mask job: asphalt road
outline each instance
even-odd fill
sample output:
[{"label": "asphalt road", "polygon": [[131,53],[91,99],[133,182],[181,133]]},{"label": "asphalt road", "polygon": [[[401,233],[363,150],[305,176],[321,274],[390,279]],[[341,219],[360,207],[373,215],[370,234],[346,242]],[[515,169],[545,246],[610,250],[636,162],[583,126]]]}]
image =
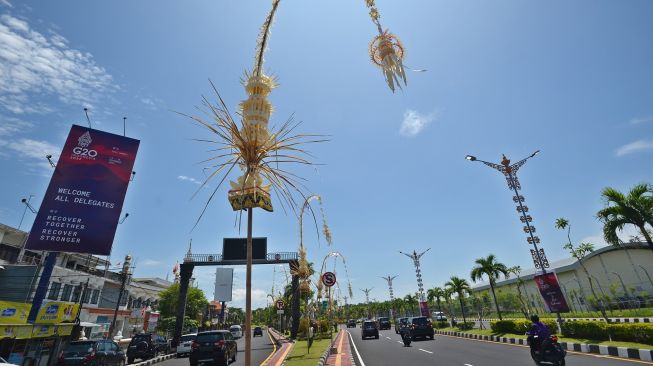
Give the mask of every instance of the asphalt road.
[{"label": "asphalt road", "polygon": [[[258,366],[273,352],[273,347],[272,342],[267,332],[264,331],[263,337],[254,337],[252,340],[252,366]],[[245,364],[245,357],[244,353],[245,347],[244,337],[237,340],[238,353],[236,357],[236,362],[231,363],[230,366],[241,366]],[[189,366],[189,361],[187,356],[182,358],[174,358],[157,364],[157,366]]]},{"label": "asphalt road", "polygon": [[[421,340],[413,341],[410,347],[404,347],[400,337],[392,330],[381,331],[379,339],[361,339],[360,328],[348,328],[354,344],[351,348],[357,366],[409,365],[413,366],[426,365],[459,366],[514,366],[535,365],[530,356],[528,347],[523,346],[481,341],[436,335],[434,340]],[[579,354],[567,352],[566,365],[571,366],[633,366],[644,362],[635,360],[631,361],[598,355]]]}]

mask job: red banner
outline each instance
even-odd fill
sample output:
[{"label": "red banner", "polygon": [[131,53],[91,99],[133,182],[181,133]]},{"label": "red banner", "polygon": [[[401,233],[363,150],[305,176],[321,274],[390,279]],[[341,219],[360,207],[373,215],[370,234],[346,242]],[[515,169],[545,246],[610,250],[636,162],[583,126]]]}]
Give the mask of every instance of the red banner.
[{"label": "red banner", "polygon": [[26,248],[58,252],[74,252],[106,255],[110,254],[115,233],[139,144],[138,140],[84,127],[73,125],[71,129],[26,243]]},{"label": "red banner", "polygon": [[420,309],[421,315],[426,317],[430,317],[429,307],[428,306],[428,302],[420,302]]},{"label": "red banner", "polygon": [[570,312],[569,308],[562,291],[559,285],[557,277],[555,273],[551,272],[535,276],[534,279],[549,312],[555,313],[560,312]]}]

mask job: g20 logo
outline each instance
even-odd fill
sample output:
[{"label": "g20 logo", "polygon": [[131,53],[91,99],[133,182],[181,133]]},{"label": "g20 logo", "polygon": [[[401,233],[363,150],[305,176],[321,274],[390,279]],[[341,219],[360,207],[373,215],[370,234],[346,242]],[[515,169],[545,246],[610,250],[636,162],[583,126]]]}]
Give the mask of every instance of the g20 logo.
[{"label": "g20 logo", "polygon": [[98,154],[96,150],[85,148],[80,147],[77,147],[73,148],[73,153],[76,155],[93,158],[97,157]]}]

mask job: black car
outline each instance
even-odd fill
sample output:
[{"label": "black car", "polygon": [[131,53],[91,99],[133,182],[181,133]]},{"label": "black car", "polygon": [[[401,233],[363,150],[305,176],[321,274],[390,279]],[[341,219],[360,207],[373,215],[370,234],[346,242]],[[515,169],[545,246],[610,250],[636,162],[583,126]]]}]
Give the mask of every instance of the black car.
[{"label": "black car", "polygon": [[256,337],[257,335],[262,337],[263,335],[262,328],[258,326],[254,328],[253,333],[253,337]]},{"label": "black car", "polygon": [[378,317],[379,330],[387,330],[391,329],[391,325],[390,320],[388,317],[380,317],[379,319]]},{"label": "black car", "polygon": [[198,333],[196,338],[192,345],[190,357],[190,366],[197,366],[202,363],[214,363],[220,366],[224,366],[228,365],[230,359],[235,362],[237,353],[237,344],[230,331],[226,330],[216,330]]},{"label": "black car", "polygon": [[127,351],[128,364],[133,363],[135,359],[145,360],[156,357],[160,354],[167,354],[169,350],[169,346],[166,338],[155,334],[147,333],[135,335],[130,342]]},{"label": "black car", "polygon": [[429,337],[432,341],[434,338],[434,330],[431,322],[425,315],[420,317],[413,317],[409,319],[408,330],[412,340],[414,340],[417,338],[424,338]]},{"label": "black car", "polygon": [[57,362],[58,366],[125,366],[125,354],[121,348],[114,342],[110,340],[94,340],[92,341],[75,341],[68,344],[61,353]]},{"label": "black car", "polygon": [[397,318],[396,322],[395,323],[395,330],[396,334],[400,334],[403,331],[407,329],[408,323],[408,319],[410,318],[404,317],[400,318]]},{"label": "black car", "polygon": [[349,319],[347,323],[347,328],[355,328],[357,324],[356,321],[356,319]]},{"label": "black car", "polygon": [[362,327],[362,339],[366,339],[368,337],[373,337],[377,339],[379,339],[379,332],[376,321],[372,320],[367,320],[363,322]]}]

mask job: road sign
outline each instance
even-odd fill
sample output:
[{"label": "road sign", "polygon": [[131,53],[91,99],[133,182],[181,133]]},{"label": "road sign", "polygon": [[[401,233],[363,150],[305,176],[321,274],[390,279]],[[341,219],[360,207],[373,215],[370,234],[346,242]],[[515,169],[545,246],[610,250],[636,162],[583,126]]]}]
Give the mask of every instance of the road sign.
[{"label": "road sign", "polygon": [[282,300],[277,300],[276,302],[276,306],[277,310],[283,310],[284,308],[284,301]]},{"label": "road sign", "polygon": [[336,275],[332,272],[325,272],[322,276],[322,281],[324,285],[328,287],[332,287],[336,282]]},{"label": "road sign", "polygon": [[278,310],[277,309],[277,314],[280,315],[284,314],[284,310],[282,309]]}]

